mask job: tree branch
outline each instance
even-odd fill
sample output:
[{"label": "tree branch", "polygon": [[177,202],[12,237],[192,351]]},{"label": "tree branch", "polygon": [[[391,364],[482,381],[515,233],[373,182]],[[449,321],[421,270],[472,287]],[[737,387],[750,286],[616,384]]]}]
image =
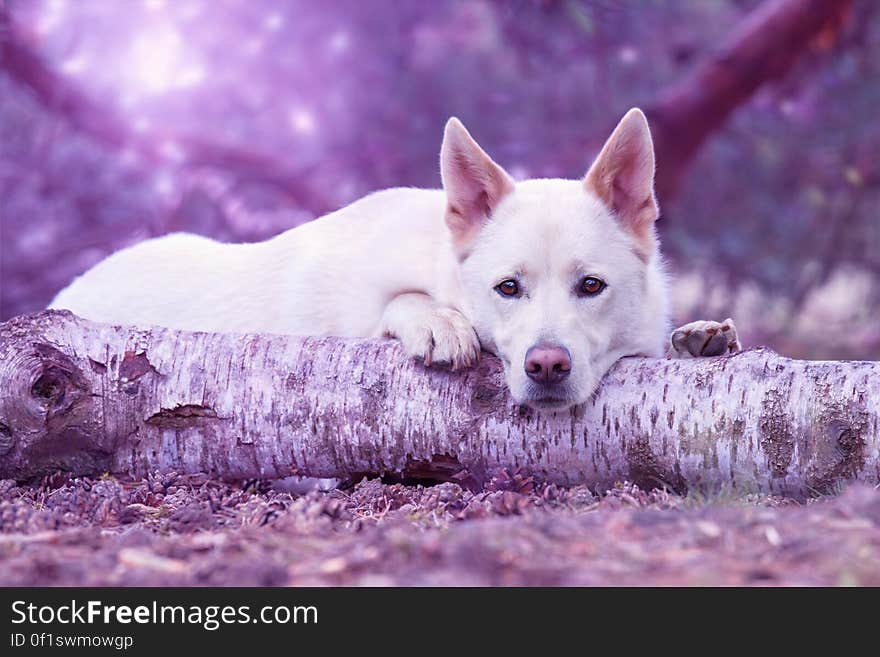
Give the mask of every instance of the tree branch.
[{"label": "tree branch", "polygon": [[[326,199],[312,190],[306,183],[310,171],[291,167],[288,162],[263,152],[201,137],[170,132],[139,132],[132,129],[121,115],[111,107],[98,103],[69,80],[55,72],[30,44],[28,39],[18,31],[7,9],[0,5],[0,69],[32,93],[44,107],[65,119],[74,129],[107,147],[114,149],[128,148],[148,163],[218,169],[241,181],[268,185],[288,195],[296,205],[319,215],[331,210]],[[173,144],[173,153],[169,153],[169,144]]]},{"label": "tree branch", "polygon": [[750,98],[763,85],[784,76],[812,43],[825,44],[832,42],[843,25],[851,7],[851,0],[767,0],[746,17],[726,41],[687,76],[661,92],[657,100],[646,109],[654,137],[658,163],[656,185],[661,202],[674,196],[688,164],[707,137],[721,127],[731,113]]},{"label": "tree branch", "polygon": [[727,358],[693,360],[625,359],[612,369],[592,402],[556,416],[537,413],[514,404],[505,389],[499,360],[487,355],[476,369],[458,373],[426,369],[408,359],[394,341],[191,333],[98,325],[63,311],[48,311],[0,323],[0,477],[29,478],[60,468],[78,474],[108,471],[142,476],[151,471],[205,472],[226,478],[281,477],[293,474],[332,477],[384,472],[481,480],[503,467],[555,483],[605,486],[622,479],[682,491],[694,486],[720,486],[798,496],[832,490],[841,480],[880,481],[880,363],[792,361],[762,349]]}]

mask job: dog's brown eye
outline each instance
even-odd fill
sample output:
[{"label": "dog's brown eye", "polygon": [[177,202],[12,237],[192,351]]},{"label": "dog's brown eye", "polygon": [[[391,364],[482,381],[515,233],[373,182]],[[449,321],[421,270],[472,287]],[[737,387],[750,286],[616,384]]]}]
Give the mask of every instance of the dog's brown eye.
[{"label": "dog's brown eye", "polygon": [[603,291],[606,285],[602,280],[594,277],[587,277],[583,279],[580,287],[580,291],[583,295],[590,296],[594,296]]},{"label": "dog's brown eye", "polygon": [[516,281],[509,279],[503,281],[495,287],[496,291],[503,296],[510,297],[518,295],[519,291],[519,287]]}]

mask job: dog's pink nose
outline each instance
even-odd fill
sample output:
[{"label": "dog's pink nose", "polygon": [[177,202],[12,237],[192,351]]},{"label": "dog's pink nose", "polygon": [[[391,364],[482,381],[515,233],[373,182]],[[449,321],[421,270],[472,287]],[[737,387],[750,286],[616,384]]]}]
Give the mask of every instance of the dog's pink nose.
[{"label": "dog's pink nose", "polygon": [[571,373],[571,359],[570,352],[564,347],[556,345],[539,344],[532,347],[527,351],[524,366],[526,374],[534,381],[543,384],[556,384],[566,378]]}]

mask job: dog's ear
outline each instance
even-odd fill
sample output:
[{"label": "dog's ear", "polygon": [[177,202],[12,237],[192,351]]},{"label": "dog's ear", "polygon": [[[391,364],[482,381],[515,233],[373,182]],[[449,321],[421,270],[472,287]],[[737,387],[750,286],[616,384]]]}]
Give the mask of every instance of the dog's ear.
[{"label": "dog's ear", "polygon": [[652,140],[646,117],[640,109],[632,108],[621,120],[607,141],[584,179],[585,187],[597,196],[613,211],[623,227],[635,238],[642,256],[649,257],[656,245],[654,225],[659,213],[654,191],[655,160]]},{"label": "dog's ear", "polygon": [[459,120],[453,116],[446,124],[441,152],[441,176],[447,199],[446,221],[452,235],[454,245],[459,252],[466,249],[502,198],[514,189],[514,180],[484,152]]}]

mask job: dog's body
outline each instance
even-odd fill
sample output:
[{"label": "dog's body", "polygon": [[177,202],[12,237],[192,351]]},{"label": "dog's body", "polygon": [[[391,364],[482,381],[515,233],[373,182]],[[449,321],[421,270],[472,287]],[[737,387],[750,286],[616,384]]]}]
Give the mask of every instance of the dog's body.
[{"label": "dog's body", "polygon": [[226,244],[193,234],[173,234],[146,241],[118,252],[105,259],[59,294],[51,306],[70,309],[86,318],[101,322],[166,326],[184,330],[365,337],[381,335],[380,320],[388,304],[399,294],[421,290],[441,302],[451,304],[456,296],[449,270],[455,269],[442,216],[445,204],[442,190],[392,189],[374,193],[322,218],[292,229],[264,242],[248,244]]},{"label": "dog's body", "polygon": [[151,240],[111,255],[62,291],[51,305],[96,321],[218,332],[253,332],[361,337],[392,336],[400,340],[409,353],[426,361],[466,366],[476,361],[481,346],[502,358],[512,394],[518,401],[549,410],[585,402],[613,361],[628,355],[661,356],[669,329],[666,284],[653,226],[658,213],[653,193],[653,151],[645,117],[635,109],[624,117],[584,180],[532,180],[516,183],[484,153],[455,118],[448,122],[440,158],[445,190],[392,189],[374,193],[340,210],[261,243],[229,245],[192,235],[177,234]]}]

